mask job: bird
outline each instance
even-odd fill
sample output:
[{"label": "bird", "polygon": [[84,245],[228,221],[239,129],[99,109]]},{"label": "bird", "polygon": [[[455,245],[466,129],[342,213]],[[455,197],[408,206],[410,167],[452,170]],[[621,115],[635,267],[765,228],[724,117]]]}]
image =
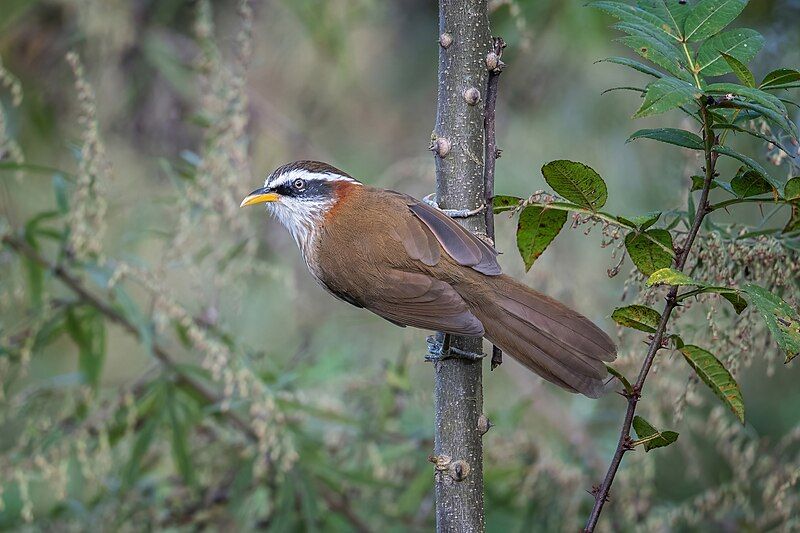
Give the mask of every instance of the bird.
[{"label": "bird", "polygon": [[302,160],[280,166],[265,179],[264,186],[249,193],[241,203],[241,207],[262,204],[291,234],[313,279],[336,298],[374,313],[392,323],[461,336],[484,337],[542,378],[568,391],[596,398],[605,392],[609,378],[605,363],[615,360],[617,348],[607,334],[587,318],[554,299],[502,273],[495,249],[436,208],[405,194],[367,185],[325,162]]}]

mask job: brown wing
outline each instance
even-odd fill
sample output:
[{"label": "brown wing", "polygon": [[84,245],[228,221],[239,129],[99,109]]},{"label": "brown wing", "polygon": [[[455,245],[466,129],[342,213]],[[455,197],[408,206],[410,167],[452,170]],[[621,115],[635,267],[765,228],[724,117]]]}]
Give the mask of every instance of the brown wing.
[{"label": "brown wing", "polygon": [[[450,284],[435,274],[435,270],[442,267],[443,254],[450,254],[432,229],[408,208],[417,203],[412,197],[365,187],[359,187],[352,190],[346,201],[339,201],[337,216],[328,219],[320,237],[316,273],[320,282],[333,294],[355,305],[366,308],[396,324],[471,336],[481,336],[484,332],[483,324],[470,311],[466,302]],[[487,245],[472,243],[470,234],[456,225],[456,230],[441,230],[458,257],[475,265],[480,264],[485,254],[494,260],[494,254],[482,250],[479,246],[491,250]]]},{"label": "brown wing", "polygon": [[382,282],[373,298],[367,298],[362,302],[364,307],[383,317],[399,325],[406,325],[431,330],[437,330],[460,335],[473,336],[481,336],[485,333],[483,325],[469,310],[461,296],[448,284],[422,273],[414,273],[392,269],[382,274]]},{"label": "brown wing", "polygon": [[387,191],[402,197],[406,204],[414,215],[431,231],[447,254],[458,263],[464,266],[468,266],[486,275],[494,276],[502,273],[496,258],[498,254],[496,250],[465,229],[441,211],[425,203],[406,195],[392,191]]}]

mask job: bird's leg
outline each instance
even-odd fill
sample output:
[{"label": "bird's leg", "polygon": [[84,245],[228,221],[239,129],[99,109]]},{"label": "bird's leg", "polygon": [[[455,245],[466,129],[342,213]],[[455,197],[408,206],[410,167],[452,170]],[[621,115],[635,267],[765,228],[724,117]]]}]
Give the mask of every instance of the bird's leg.
[{"label": "bird's leg", "polygon": [[447,359],[462,359],[470,361],[476,361],[483,358],[487,355],[483,353],[476,353],[460,349],[451,345],[451,335],[439,332],[436,336],[430,336],[427,338],[428,350],[424,360],[431,362],[438,362]]}]

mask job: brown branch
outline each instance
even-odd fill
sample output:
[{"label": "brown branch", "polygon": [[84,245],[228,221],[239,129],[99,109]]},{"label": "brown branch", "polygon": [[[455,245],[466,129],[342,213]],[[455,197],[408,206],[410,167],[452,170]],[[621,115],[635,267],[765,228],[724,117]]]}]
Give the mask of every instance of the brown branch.
[{"label": "brown branch", "polygon": [[[488,76],[484,115],[484,139],[485,143],[484,156],[484,203],[486,207],[485,214],[486,233],[494,245],[495,235],[493,204],[496,161],[500,154],[496,144],[496,106],[499,78],[504,66],[501,57],[506,44],[501,37],[492,37],[492,50],[487,54],[485,62],[489,72]],[[493,370],[502,363],[502,352],[499,347],[493,346],[490,369]]]},{"label": "brown branch", "polygon": [[[439,0],[439,39],[437,113],[433,137],[436,148],[436,200],[442,209],[465,210],[476,215],[458,219],[459,223],[472,233],[485,233],[485,217],[478,214],[489,207],[484,204],[484,139],[483,116],[488,73],[485,60],[492,43],[488,21],[487,0]],[[436,521],[438,531],[484,531],[483,462],[482,434],[478,431],[478,421],[483,411],[482,361],[448,358],[435,363],[434,390],[435,425],[434,438],[434,456],[440,458],[443,464],[454,465],[453,476],[443,470],[437,470],[435,475]],[[481,353],[481,338],[454,336],[449,340],[451,347],[464,352]]]},{"label": "brown branch", "polygon": [[[608,498],[614,479],[625,453],[633,448],[630,433],[635,412],[645,384],[646,379],[658,352],[661,348],[671,314],[677,305],[678,286],[673,286],[669,289],[661,319],[649,345],[647,353],[632,391],[623,393],[628,403],[617,446],[603,481],[597,489],[592,491],[595,501],[584,531],[590,533],[594,531],[600,517],[604,505]],[[693,223],[686,240],[676,259],[675,266],[678,271],[684,270],[693,245],[705,217],[710,211],[708,198],[715,172],[715,167],[718,156],[712,151],[715,141],[706,102],[702,102],[700,109],[703,125],[705,161],[705,179],[698,206]]]},{"label": "brown branch", "polygon": [[[88,290],[79,279],[60,265],[52,263],[24,240],[11,235],[4,235],[2,239],[2,243],[50,272],[73,292],[77,295],[81,301],[97,310],[112,322],[117,324],[142,342],[141,334],[137,327],[111,305]],[[209,403],[213,405],[221,403],[223,399],[211,388],[183,371],[172,356],[160,344],[153,342],[152,353],[166,368],[173,372],[178,383],[184,384],[193,390]],[[348,520],[355,530],[362,532],[370,531],[370,529],[347,504],[347,500],[336,496],[332,491],[325,487],[321,487],[321,495],[330,509]],[[220,413],[251,442],[258,442],[258,436],[246,419],[230,409]]]}]

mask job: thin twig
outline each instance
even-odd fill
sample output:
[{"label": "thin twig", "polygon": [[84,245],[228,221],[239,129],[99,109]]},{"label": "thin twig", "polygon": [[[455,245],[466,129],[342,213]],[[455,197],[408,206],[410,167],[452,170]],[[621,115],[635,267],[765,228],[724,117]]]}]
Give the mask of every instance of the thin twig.
[{"label": "thin twig", "polygon": [[[625,453],[633,448],[630,433],[634,416],[646,379],[656,357],[658,350],[662,348],[662,343],[671,314],[677,305],[678,286],[672,286],[666,297],[666,302],[660,321],[649,345],[648,351],[633,388],[632,392],[624,392],[623,395],[627,398],[628,404],[618,443],[602,484],[594,492],[595,502],[584,531],[590,533],[594,531],[600,517],[604,505],[607,500],[616,474]],[[705,161],[705,176],[704,183],[695,217],[685,243],[676,260],[676,270],[684,271],[693,244],[705,217],[709,212],[708,196],[715,173],[717,154],[712,151],[715,141],[706,104],[704,101],[700,108],[703,124]]]},{"label": "thin twig", "polygon": [[[117,324],[142,342],[141,334],[137,327],[107,302],[90,292],[80,280],[62,266],[52,263],[26,242],[12,235],[4,235],[1,242],[50,272],[78,296],[81,301],[97,310],[112,322]],[[174,358],[160,344],[153,342],[152,353],[164,366],[174,373],[177,382],[186,385],[212,405],[220,404],[223,400],[215,391],[182,370]],[[349,506],[346,499],[336,496],[329,488],[322,486],[320,492],[322,497],[330,509],[348,520],[355,530],[362,532],[371,530]],[[221,415],[225,418],[251,442],[258,442],[258,436],[246,419],[231,409],[222,411]]]},{"label": "thin twig", "polygon": [[[494,245],[495,238],[494,215],[492,207],[493,203],[496,159],[501,155],[496,143],[496,106],[499,78],[504,66],[501,57],[506,44],[501,37],[492,37],[492,49],[487,56],[486,62],[489,72],[487,84],[484,121],[485,138],[484,175],[484,203],[487,207],[485,212],[486,224],[486,233]],[[491,361],[491,371],[502,363],[502,352],[499,347],[493,346]]]}]

